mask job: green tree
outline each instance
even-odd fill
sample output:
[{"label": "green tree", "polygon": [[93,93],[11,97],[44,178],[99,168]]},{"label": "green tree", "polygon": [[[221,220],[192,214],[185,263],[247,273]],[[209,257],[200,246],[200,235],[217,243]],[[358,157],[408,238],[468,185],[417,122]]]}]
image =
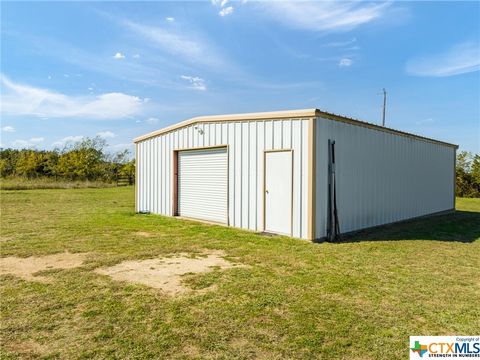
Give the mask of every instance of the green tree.
[{"label": "green tree", "polygon": [[8,149],[1,149],[0,152],[0,176],[4,177],[13,175],[15,174],[16,164],[20,154],[20,150]]},{"label": "green tree", "polygon": [[55,178],[59,177],[72,180],[100,180],[108,182],[116,182],[120,176],[128,176],[130,182],[134,182],[135,165],[128,150],[111,154],[105,151],[106,143],[104,139],[96,138],[87,138],[75,143],[68,143],[62,150],[56,149],[52,151],[27,149],[18,150],[10,149],[0,149],[0,176],[4,177],[11,176],[20,176],[29,178],[42,177]]},{"label": "green tree", "polygon": [[132,160],[128,162],[124,164],[123,164],[120,170],[120,175],[123,176],[128,177],[131,185],[132,184],[135,182],[135,160]]},{"label": "green tree", "polygon": [[16,163],[16,167],[15,172],[17,175],[22,176],[29,178],[38,177],[38,172],[40,168],[40,157],[41,157],[39,153],[33,150],[25,150],[21,152],[19,157]]},{"label": "green tree", "polygon": [[471,174],[472,178],[473,186],[472,185],[474,191],[473,196],[476,197],[480,197],[480,155],[476,154],[473,158],[471,166]]},{"label": "green tree", "polygon": [[471,168],[471,172],[475,182],[477,183],[475,184],[480,184],[480,154],[476,154],[473,158]]},{"label": "green tree", "polygon": [[94,138],[86,138],[76,143],[65,148],[58,160],[57,173],[72,180],[95,180],[102,176],[102,165],[104,157],[104,153],[103,151],[106,145],[105,140],[98,137]]},{"label": "green tree", "polygon": [[457,154],[456,167],[456,169],[461,171],[465,173],[469,173],[471,168],[472,157],[472,153],[467,151],[462,151]]},{"label": "green tree", "polygon": [[57,168],[59,157],[59,155],[57,151],[49,151],[44,153],[44,155],[42,159],[42,174],[43,176],[52,177],[57,177]]},{"label": "green tree", "polygon": [[456,173],[456,195],[462,197],[480,197],[480,155],[474,155],[470,152],[462,151],[457,154]]},{"label": "green tree", "polygon": [[9,175],[8,166],[9,168],[8,160],[4,158],[0,158],[0,175],[1,177],[5,177]]}]

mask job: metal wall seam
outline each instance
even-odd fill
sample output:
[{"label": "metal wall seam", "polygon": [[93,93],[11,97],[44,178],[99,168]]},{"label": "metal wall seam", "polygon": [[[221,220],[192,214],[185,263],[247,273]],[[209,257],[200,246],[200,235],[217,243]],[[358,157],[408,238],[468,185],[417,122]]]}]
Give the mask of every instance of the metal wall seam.
[{"label": "metal wall seam", "polygon": [[316,133],[317,147],[317,187],[316,203],[317,215],[316,226],[318,238],[326,235],[325,217],[326,213],[326,185],[327,161],[324,148],[328,139],[336,140],[336,153],[337,193],[341,231],[346,232],[403,220],[451,209],[454,183],[453,169],[451,161],[455,151],[453,147],[416,138],[407,137],[341,122],[335,122],[317,117],[317,129]]},{"label": "metal wall seam", "polygon": [[137,143],[138,181],[138,209],[166,215],[173,215],[173,151],[182,148],[189,148],[201,146],[229,145],[229,161],[228,222],[234,226],[252,230],[261,230],[263,226],[263,205],[260,200],[263,194],[263,170],[264,165],[261,155],[266,150],[291,148],[294,152],[293,227],[295,237],[307,237],[308,201],[308,176],[310,172],[308,168],[308,119],[271,119],[259,121],[235,121],[224,123],[205,123],[195,129],[193,125],[175,130]]}]

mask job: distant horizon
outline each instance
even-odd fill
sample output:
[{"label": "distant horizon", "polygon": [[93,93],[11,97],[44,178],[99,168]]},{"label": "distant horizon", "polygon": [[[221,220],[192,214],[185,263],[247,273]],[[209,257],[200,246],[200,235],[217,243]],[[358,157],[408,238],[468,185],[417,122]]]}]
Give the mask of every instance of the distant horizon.
[{"label": "distant horizon", "polygon": [[459,151],[480,152],[480,2],[264,2],[215,0],[204,2],[2,2],[1,46],[1,148],[51,149],[89,137],[99,136],[109,142],[108,151],[133,150],[133,138],[196,116],[314,108],[381,126],[383,97],[382,88],[387,89],[386,127],[420,136],[459,145]]}]

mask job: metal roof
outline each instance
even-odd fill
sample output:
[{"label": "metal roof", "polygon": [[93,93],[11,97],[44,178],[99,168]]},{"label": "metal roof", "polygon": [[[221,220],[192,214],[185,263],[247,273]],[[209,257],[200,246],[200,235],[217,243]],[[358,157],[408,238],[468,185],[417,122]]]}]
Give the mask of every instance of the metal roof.
[{"label": "metal roof", "polygon": [[319,117],[373,129],[398,135],[426,141],[456,148],[458,148],[458,145],[453,144],[422,136],[386,127],[336,114],[327,112],[317,109],[299,109],[299,110],[247,113],[219,115],[205,116],[195,117],[172,125],[146,134],[138,137],[133,140],[136,143],[166,133],[173,131],[180,128],[195,124],[202,123],[240,121],[271,120],[280,119],[305,118],[315,118]]}]

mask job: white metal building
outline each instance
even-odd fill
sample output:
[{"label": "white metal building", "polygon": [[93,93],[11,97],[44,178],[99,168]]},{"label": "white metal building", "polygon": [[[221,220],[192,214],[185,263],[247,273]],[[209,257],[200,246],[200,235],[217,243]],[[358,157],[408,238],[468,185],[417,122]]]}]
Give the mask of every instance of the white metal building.
[{"label": "white metal building", "polygon": [[311,240],[327,237],[337,226],[342,233],[455,209],[455,159],[457,146],[447,143],[312,109],[301,110],[197,117],[136,138],[136,211],[147,211],[158,214],[203,220],[251,230],[278,233]]}]

